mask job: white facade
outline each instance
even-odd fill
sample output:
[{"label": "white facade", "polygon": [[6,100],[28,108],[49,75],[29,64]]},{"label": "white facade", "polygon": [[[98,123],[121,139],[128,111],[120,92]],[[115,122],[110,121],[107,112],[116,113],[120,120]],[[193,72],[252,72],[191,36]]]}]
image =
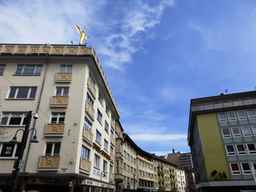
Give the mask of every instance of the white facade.
[{"label": "white facade", "polygon": [[[17,157],[16,151],[20,151],[18,145],[8,143],[19,129],[24,129],[26,122],[26,115],[29,110],[38,113],[38,119],[31,121],[30,128],[34,127],[37,131],[37,138],[40,142],[36,144],[27,143],[23,158],[25,162],[20,174],[26,174],[24,188],[44,191],[48,190],[47,186],[54,187],[65,190],[74,187],[86,190],[90,188],[114,190],[114,173],[115,161],[114,157],[115,147],[115,121],[119,119],[119,113],[96,55],[93,49],[84,46],[64,45],[0,45],[0,121],[0,179],[5,181],[2,187],[8,189],[14,162]],[[17,133],[17,140],[21,142],[22,130]],[[35,133],[31,131],[28,140]],[[72,179],[73,184],[69,183]]]},{"label": "white facade", "polygon": [[186,186],[187,186],[186,182],[186,178],[185,171],[181,169],[177,169],[177,175],[178,191],[181,192],[185,192],[186,190]]}]

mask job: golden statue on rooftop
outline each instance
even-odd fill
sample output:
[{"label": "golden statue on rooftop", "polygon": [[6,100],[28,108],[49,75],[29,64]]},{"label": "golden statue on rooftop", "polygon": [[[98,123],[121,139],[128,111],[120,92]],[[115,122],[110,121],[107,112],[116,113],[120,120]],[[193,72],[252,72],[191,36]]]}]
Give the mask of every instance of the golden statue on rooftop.
[{"label": "golden statue on rooftop", "polygon": [[83,40],[88,40],[86,39],[90,37],[89,36],[85,36],[85,30],[81,31],[81,30],[75,23],[75,26],[77,29],[80,35],[80,38],[79,45],[82,45],[83,44]]}]

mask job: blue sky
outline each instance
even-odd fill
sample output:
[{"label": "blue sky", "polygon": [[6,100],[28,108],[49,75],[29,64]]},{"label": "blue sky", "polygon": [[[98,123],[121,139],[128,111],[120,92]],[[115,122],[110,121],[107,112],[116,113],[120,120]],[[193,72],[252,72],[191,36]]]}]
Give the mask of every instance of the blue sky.
[{"label": "blue sky", "polygon": [[216,0],[212,1],[200,0],[99,0],[66,0],[58,1],[46,0],[42,1],[22,0],[0,0],[0,43],[53,43],[68,44],[72,41],[77,45],[79,41],[79,35],[73,24],[77,24],[81,28],[86,27],[86,32],[89,37],[87,45],[95,48],[120,112],[120,120],[125,132],[129,134],[136,144],[145,151],[165,156],[173,150],[184,152],[189,152],[190,150],[187,144],[187,135],[190,101],[191,99],[218,95],[228,90],[227,94],[255,90],[256,86],[255,78],[256,70],[256,0]]}]

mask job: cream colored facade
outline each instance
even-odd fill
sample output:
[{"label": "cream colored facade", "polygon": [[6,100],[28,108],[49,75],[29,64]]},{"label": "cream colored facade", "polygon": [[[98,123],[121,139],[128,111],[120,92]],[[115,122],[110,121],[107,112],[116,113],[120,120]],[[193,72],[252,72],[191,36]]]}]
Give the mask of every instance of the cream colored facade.
[{"label": "cream colored facade", "polygon": [[187,185],[186,180],[186,176],[185,171],[181,169],[177,169],[177,175],[178,191],[181,192],[186,192]]},{"label": "cream colored facade", "polygon": [[[32,111],[38,114],[38,119],[31,122],[30,127],[36,128],[39,143],[35,144],[27,143],[23,158],[25,162],[21,172],[23,188],[45,191],[52,189],[66,191],[70,190],[97,191],[103,190],[110,191],[115,189],[114,179],[115,163],[115,142],[116,134],[115,123],[119,118],[118,110],[97,57],[93,49],[84,46],[70,45],[41,45],[35,44],[31,45],[23,44],[18,45],[10,44],[6,45],[0,44],[0,71],[4,71],[0,76],[0,150],[0,170],[1,188],[6,189],[10,186],[12,169],[19,150],[18,145],[9,143],[17,131],[25,127],[26,112]],[[21,141],[23,131],[18,131],[16,140]],[[29,137],[34,134],[31,130]]]}]

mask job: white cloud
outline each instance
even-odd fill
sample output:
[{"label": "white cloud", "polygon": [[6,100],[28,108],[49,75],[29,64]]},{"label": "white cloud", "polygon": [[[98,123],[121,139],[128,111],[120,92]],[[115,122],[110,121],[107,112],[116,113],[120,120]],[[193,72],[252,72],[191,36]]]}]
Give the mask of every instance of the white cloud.
[{"label": "white cloud", "polygon": [[187,139],[187,135],[185,134],[160,134],[155,133],[155,134],[151,135],[153,134],[131,134],[130,136],[133,140],[137,141],[135,140],[144,141],[163,141],[172,140],[170,141],[178,140],[182,140]]}]

